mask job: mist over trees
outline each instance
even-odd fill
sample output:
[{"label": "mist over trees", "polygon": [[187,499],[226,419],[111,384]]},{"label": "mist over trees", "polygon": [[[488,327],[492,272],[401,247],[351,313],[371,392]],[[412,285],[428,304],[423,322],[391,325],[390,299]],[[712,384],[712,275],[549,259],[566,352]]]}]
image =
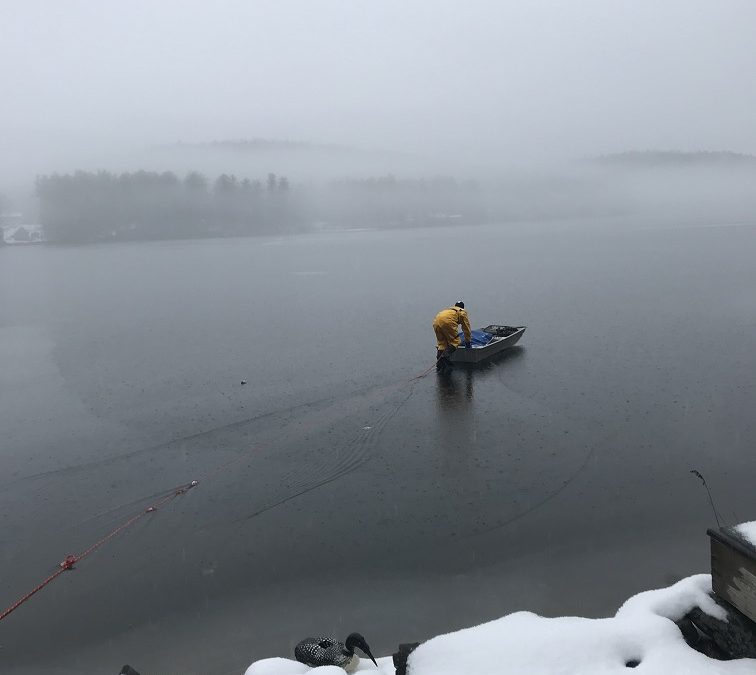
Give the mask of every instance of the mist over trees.
[{"label": "mist over trees", "polygon": [[192,170],[181,179],[173,172],[140,171],[122,173],[77,171],[73,173],[39,176],[36,181],[39,219],[50,242],[81,242],[208,237],[290,233],[323,226],[344,227],[406,227],[440,224],[484,222],[492,216],[490,204],[475,181],[458,181],[450,177],[422,178],[397,178],[392,175],[368,178],[343,179],[308,189],[291,187],[287,178],[270,172],[264,180],[239,179],[233,174],[221,174],[211,183],[205,174]]},{"label": "mist over trees", "polygon": [[590,161],[609,167],[619,167],[645,169],[661,167],[678,168],[688,168],[693,167],[743,169],[756,169],[756,156],[749,154],[726,151],[703,151],[691,152],[669,151],[628,151],[620,153],[615,153],[602,155]]},{"label": "mist over trees", "polygon": [[408,178],[400,179],[392,175],[377,177],[339,180],[330,183],[317,204],[318,219],[337,226],[358,227],[405,227],[441,224],[452,222],[469,224],[484,222],[489,218],[489,206],[478,183],[474,181],[460,182],[450,177],[420,178]]},{"label": "mist over trees", "polygon": [[238,179],[235,175],[222,174],[211,184],[206,176],[198,172],[190,172],[182,179],[172,172],[159,172],[140,171],[116,174],[105,171],[93,172],[78,171],[72,174],[41,176],[36,179],[36,193],[39,204],[39,216],[49,241],[68,242],[143,239],[160,239],[244,235],[291,232],[301,227],[301,216],[287,179],[270,173],[265,180]]},{"label": "mist over trees", "polygon": [[286,177],[270,173],[258,179],[238,178],[234,173],[222,173],[211,181],[207,174],[191,170],[181,178],[174,172],[137,171],[120,173],[79,171],[37,177],[36,186],[37,203],[29,210],[36,213],[47,240],[57,242],[87,242],[286,234],[326,228],[399,228],[547,220],[556,218],[675,217],[697,222],[708,219],[740,220],[749,217],[756,206],[756,157],[724,152],[679,153],[669,152],[628,152],[598,157],[556,170],[520,171],[494,177],[483,172],[465,180],[444,176],[427,177],[384,175],[353,177],[292,185]]}]

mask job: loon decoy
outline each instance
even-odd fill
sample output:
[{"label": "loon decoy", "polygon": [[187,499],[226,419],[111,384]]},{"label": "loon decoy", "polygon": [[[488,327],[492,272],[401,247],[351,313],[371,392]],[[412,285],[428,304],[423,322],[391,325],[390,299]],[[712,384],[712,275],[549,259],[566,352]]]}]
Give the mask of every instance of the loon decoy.
[{"label": "loon decoy", "polygon": [[353,652],[356,646],[369,657],[377,667],[377,664],[364,637],[358,633],[351,633],[346,639],[345,644],[330,638],[306,638],[296,645],[294,652],[296,660],[311,667],[334,665],[343,668],[348,674],[356,671],[360,658]]}]

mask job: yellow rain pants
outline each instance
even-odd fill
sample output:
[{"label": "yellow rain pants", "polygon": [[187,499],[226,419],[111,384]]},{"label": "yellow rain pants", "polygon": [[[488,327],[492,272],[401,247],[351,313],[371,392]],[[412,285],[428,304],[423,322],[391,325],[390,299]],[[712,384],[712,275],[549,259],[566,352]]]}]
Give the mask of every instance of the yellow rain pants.
[{"label": "yellow rain pants", "polygon": [[466,342],[471,340],[471,330],[469,320],[465,310],[457,307],[450,307],[439,312],[432,323],[437,340],[437,347],[440,352],[451,347],[459,347],[460,341],[458,334],[458,326],[462,327]]}]

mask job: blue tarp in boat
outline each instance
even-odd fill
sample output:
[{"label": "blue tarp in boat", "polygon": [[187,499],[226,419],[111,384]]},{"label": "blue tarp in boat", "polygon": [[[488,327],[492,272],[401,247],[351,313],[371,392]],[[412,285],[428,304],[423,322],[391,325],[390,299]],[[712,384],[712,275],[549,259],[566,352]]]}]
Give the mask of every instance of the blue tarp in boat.
[{"label": "blue tarp in boat", "polygon": [[[472,330],[471,332],[472,338],[471,342],[473,346],[477,346],[479,347],[486,346],[491,341],[494,336],[490,334],[480,330]],[[459,336],[461,345],[464,345],[464,335],[462,331],[459,331]]]}]

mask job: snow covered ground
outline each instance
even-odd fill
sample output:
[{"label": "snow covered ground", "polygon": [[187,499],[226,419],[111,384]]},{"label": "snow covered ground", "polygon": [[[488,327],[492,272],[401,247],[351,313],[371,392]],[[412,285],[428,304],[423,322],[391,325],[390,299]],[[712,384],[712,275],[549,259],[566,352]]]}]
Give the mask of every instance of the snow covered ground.
[{"label": "snow covered ground", "polygon": [[[625,675],[631,671],[643,675],[756,675],[756,659],[744,659],[724,662],[709,658],[687,646],[674,622],[696,606],[716,618],[725,619],[724,611],[707,595],[711,589],[711,575],[698,575],[684,579],[668,588],[641,593],[627,600],[612,619],[589,619],[573,617],[544,618],[528,612],[518,612],[475,627],[436,637],[421,645],[409,656],[408,675]],[[244,675],[303,675],[307,673],[343,675],[344,671],[334,666],[313,669],[290,659],[274,658],[254,662]],[[359,671],[394,675],[392,657],[378,658],[379,670],[368,659],[361,659]]]}]

